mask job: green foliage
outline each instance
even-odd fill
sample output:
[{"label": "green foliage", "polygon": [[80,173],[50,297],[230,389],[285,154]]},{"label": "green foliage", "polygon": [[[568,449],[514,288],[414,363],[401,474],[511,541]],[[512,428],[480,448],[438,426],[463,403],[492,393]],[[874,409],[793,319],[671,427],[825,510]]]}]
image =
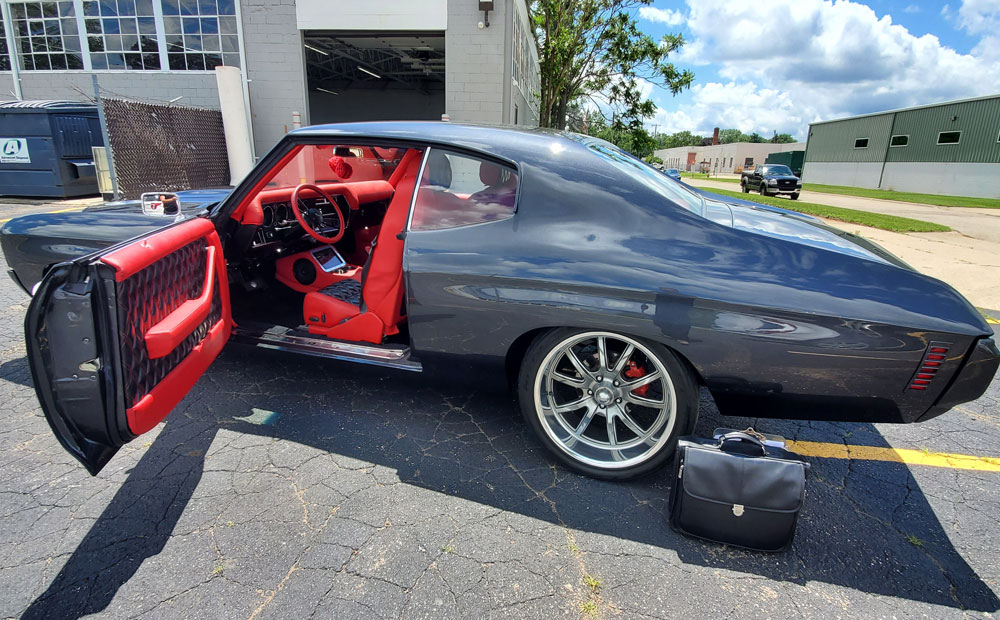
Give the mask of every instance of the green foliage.
[{"label": "green foliage", "polygon": [[569,128],[597,135],[587,122],[585,129],[572,126],[582,120],[578,117],[574,118],[570,111],[579,112],[581,101],[588,101],[611,113],[611,122],[604,121],[614,138],[613,142],[639,156],[645,156],[644,149],[652,150],[652,139],[643,127],[643,120],[656,114],[656,104],[642,95],[641,80],[666,88],[675,94],[689,87],[694,77],[690,71],[681,71],[667,61],[668,56],[685,44],[681,35],[665,35],[660,42],[641,32],[633,16],[636,8],[651,4],[651,0],[531,0],[530,7],[540,65],[539,122],[542,127]]},{"label": "green foliage", "polygon": [[645,162],[652,164],[663,164],[663,159],[655,155],[650,155],[645,158]]},{"label": "green foliage", "polygon": [[696,146],[701,145],[704,139],[702,136],[695,135],[688,131],[683,131],[672,134],[662,134],[656,137],[656,148],[659,149],[690,146]]}]

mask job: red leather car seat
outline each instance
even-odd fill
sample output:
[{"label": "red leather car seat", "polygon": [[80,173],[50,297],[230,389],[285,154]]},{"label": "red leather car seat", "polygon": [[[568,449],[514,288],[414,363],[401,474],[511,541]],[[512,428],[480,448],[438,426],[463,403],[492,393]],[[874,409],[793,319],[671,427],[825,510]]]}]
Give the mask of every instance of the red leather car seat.
[{"label": "red leather car seat", "polygon": [[304,301],[304,318],[310,332],[336,339],[381,343],[384,337],[398,333],[398,325],[404,317],[402,307],[404,289],[403,284],[402,259],[404,243],[399,234],[404,230],[419,168],[421,151],[410,149],[399,164],[404,171],[400,177],[393,176],[397,184],[381,226],[380,233],[358,280],[344,280],[322,290],[308,293]]}]

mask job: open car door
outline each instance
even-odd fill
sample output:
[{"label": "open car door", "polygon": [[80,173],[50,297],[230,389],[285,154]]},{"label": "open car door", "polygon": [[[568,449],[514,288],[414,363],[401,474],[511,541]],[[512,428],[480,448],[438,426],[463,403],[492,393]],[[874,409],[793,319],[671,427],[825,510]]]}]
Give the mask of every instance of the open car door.
[{"label": "open car door", "polygon": [[64,448],[96,475],[124,443],[155,427],[184,397],[217,356],[230,336],[232,325],[227,274],[221,244],[211,220],[199,217],[176,224],[109,250],[55,266],[44,278],[28,309],[25,326],[28,357],[36,392],[47,420]]}]

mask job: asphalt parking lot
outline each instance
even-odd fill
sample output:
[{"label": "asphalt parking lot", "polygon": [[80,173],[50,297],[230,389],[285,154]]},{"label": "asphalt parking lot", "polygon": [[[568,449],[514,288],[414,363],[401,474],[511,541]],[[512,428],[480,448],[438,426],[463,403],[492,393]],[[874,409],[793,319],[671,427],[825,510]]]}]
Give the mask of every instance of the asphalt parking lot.
[{"label": "asphalt parking lot", "polygon": [[[0,564],[0,617],[73,618],[89,614],[118,618],[396,618],[567,617],[571,618],[766,617],[992,617],[1000,607],[1000,525],[1000,460],[974,460],[978,469],[917,465],[881,460],[815,458],[795,546],[785,554],[758,554],[690,540],[670,531],[665,522],[670,476],[660,475],[627,484],[593,481],[558,468],[528,433],[509,395],[496,387],[230,346],[161,428],[127,446],[98,477],[93,478],[59,447],[40,413],[25,360],[22,323],[29,299],[5,277],[0,282]],[[747,424],[797,440],[913,450],[932,459],[941,452],[998,458],[1000,381],[985,396],[926,424],[905,426],[721,419],[705,395],[698,432]]]}]

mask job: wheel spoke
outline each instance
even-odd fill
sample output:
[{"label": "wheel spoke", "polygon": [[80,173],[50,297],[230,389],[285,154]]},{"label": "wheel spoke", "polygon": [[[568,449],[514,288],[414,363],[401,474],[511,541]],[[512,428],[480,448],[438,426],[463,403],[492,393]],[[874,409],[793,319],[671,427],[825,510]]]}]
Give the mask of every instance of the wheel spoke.
[{"label": "wheel spoke", "polygon": [[549,376],[554,380],[567,385],[575,387],[581,387],[586,383],[585,379],[581,378],[570,377],[554,370]]},{"label": "wheel spoke", "polygon": [[623,407],[618,406],[618,416],[626,427],[639,438],[643,437],[646,433],[628,414]]},{"label": "wheel spoke", "polygon": [[580,436],[586,431],[593,419],[596,413],[596,408],[592,406],[589,407],[587,412],[575,429],[575,435]]},{"label": "wheel spoke", "polygon": [[606,338],[603,336],[597,336],[598,359],[599,365],[598,371],[601,372],[609,368],[606,344]]},{"label": "wheel spoke", "polygon": [[660,374],[657,370],[633,381],[625,383],[623,387],[630,392],[638,388],[652,383],[660,378]]},{"label": "wheel spoke", "polygon": [[630,392],[624,395],[626,401],[639,406],[654,408],[660,408],[664,406],[665,402],[662,400],[656,400],[636,395]]},{"label": "wheel spoke", "polygon": [[630,342],[623,351],[612,370],[613,372],[613,376],[618,377],[624,369],[635,348]]},{"label": "wheel spoke", "polygon": [[553,403],[551,408],[554,412],[559,414],[568,413],[578,410],[584,406],[590,401],[590,397],[584,397],[574,401],[560,405],[558,405]]},{"label": "wheel spoke", "polygon": [[591,377],[591,373],[586,368],[576,355],[571,346],[566,351],[566,356],[577,372],[581,375],[581,379],[586,379]]},{"label": "wheel spoke", "polygon": [[608,441],[612,448],[616,449],[618,444],[617,431],[614,420],[615,416],[610,414],[606,416],[606,424],[608,437]]}]

